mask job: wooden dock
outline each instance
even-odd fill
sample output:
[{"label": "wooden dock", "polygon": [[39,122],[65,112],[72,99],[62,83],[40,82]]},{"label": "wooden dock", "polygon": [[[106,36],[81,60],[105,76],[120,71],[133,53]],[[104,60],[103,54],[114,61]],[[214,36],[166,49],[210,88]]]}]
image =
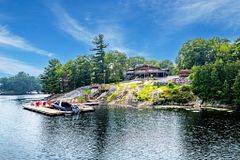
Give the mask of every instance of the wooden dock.
[{"label": "wooden dock", "polygon": [[[23,109],[24,109],[38,113],[50,116],[54,116],[71,115],[72,113],[72,111],[61,111],[56,109],[46,108],[48,107],[44,107],[38,106],[40,107],[33,106],[29,104],[25,104],[24,106],[23,104]],[[92,106],[90,106],[83,104],[77,104],[78,108],[79,106],[80,112],[80,113],[91,112],[95,110]]]},{"label": "wooden dock", "polygon": [[43,107],[39,107],[28,105],[24,105],[23,108],[24,109],[38,113],[39,113],[50,116],[58,116],[67,115],[71,115],[72,113],[72,111],[62,111],[54,109]]}]

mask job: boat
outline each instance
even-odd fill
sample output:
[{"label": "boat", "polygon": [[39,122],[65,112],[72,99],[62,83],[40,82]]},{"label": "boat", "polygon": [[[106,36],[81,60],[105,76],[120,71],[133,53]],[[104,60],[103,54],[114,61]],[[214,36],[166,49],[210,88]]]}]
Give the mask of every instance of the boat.
[{"label": "boat", "polygon": [[57,101],[53,103],[52,106],[53,108],[61,111],[72,111],[73,114],[77,114],[80,113],[80,110],[78,106],[77,105],[73,105],[67,102]]},{"label": "boat", "polygon": [[80,104],[74,103],[76,104],[68,103],[68,102],[64,100],[60,100],[60,101],[51,102],[45,101],[36,101],[22,105],[24,109],[51,116],[66,115],[73,115],[86,112],[91,112],[95,110],[92,106],[89,106],[84,104]]}]

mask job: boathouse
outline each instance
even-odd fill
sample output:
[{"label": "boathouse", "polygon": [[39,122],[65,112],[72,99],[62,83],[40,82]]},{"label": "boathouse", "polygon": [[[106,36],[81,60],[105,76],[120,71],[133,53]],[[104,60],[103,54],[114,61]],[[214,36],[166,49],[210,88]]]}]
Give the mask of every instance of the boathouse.
[{"label": "boathouse", "polygon": [[137,67],[133,69],[129,69],[126,73],[126,79],[144,78],[148,78],[150,77],[155,78],[164,77],[168,76],[168,71],[170,70],[166,69],[161,69],[158,67],[157,67],[150,65],[143,65],[138,67]]}]

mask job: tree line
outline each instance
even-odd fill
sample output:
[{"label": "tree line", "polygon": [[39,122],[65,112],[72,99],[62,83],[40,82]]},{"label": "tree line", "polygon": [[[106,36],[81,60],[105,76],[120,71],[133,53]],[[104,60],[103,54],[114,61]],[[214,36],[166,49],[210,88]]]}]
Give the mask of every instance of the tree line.
[{"label": "tree line", "polygon": [[169,60],[158,61],[156,60],[147,60],[143,57],[139,56],[129,57],[124,53],[117,51],[107,51],[108,45],[104,40],[104,36],[101,34],[94,38],[92,42],[94,47],[90,50],[93,54],[80,55],[76,58],[68,61],[63,65],[58,59],[50,59],[48,66],[44,69],[44,73],[40,76],[42,84],[43,90],[47,93],[60,93],[70,91],[76,88],[96,83],[111,83],[123,81],[125,77],[125,72],[130,68],[134,68],[140,65],[147,64],[156,66],[162,68],[167,68],[170,70],[170,74],[174,72],[174,64]]},{"label": "tree line", "polygon": [[8,77],[0,78],[0,93],[3,94],[25,94],[29,93],[33,91],[37,91],[37,92],[41,91],[40,79],[39,81],[39,79],[35,77],[23,72],[20,72],[14,76]]},{"label": "tree line", "polygon": [[191,74],[192,82],[192,89],[195,94],[204,101],[215,102],[226,104],[233,104],[240,105],[240,39],[238,39],[234,42],[230,42],[228,39],[215,38],[209,39],[197,39],[191,40],[185,43],[180,50],[177,59],[177,67],[180,69],[191,69],[192,75]]}]

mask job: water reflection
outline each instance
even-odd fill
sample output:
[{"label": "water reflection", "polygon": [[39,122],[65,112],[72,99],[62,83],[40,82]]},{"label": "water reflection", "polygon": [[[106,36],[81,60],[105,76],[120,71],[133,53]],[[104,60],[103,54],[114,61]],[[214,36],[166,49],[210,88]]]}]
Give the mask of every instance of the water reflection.
[{"label": "water reflection", "polygon": [[191,112],[159,111],[148,110],[118,109],[100,108],[93,112],[76,116],[54,117],[50,117],[27,111],[21,109],[21,103],[28,101],[30,97],[18,97],[0,97],[0,159],[83,159],[222,159],[235,159],[239,158],[240,142],[240,127],[239,114],[231,113],[202,112],[196,113]]},{"label": "water reflection", "polygon": [[96,113],[94,117],[95,121],[95,126],[94,133],[95,131],[94,142],[95,142],[94,147],[95,145],[93,152],[95,154],[94,157],[101,159],[105,158],[103,157],[102,157],[106,146],[107,144],[108,139],[109,121],[109,111],[106,109],[102,109],[97,115]]},{"label": "water reflection", "polygon": [[185,113],[185,118],[182,122],[183,130],[182,128],[183,146],[185,147],[184,151],[185,151],[184,157],[201,159],[203,156],[207,159],[213,159],[217,157],[221,157],[223,159],[231,159],[234,157],[236,158],[240,156],[239,147],[240,134],[239,133],[240,130],[239,115],[238,113],[214,112],[209,112],[203,111],[197,114],[192,112]]}]

